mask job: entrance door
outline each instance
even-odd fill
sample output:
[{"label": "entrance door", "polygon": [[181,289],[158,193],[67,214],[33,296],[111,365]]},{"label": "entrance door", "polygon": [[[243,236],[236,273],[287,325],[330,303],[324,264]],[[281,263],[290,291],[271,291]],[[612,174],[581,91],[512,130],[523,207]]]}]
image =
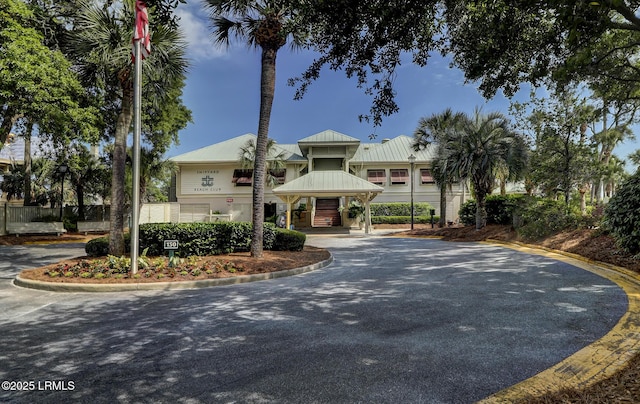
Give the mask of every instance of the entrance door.
[{"label": "entrance door", "polygon": [[313,227],[322,227],[341,226],[341,215],[338,209],[340,205],[340,202],[338,198],[334,198],[330,199],[316,199],[316,206]]}]

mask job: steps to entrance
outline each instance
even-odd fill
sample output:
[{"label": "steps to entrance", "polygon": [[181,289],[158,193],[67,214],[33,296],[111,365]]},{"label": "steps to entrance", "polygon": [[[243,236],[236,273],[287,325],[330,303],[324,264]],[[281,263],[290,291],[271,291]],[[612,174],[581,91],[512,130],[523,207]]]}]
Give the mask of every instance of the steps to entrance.
[{"label": "steps to entrance", "polygon": [[313,227],[326,227],[341,226],[341,215],[338,210],[339,206],[339,199],[316,199],[316,206],[315,215],[313,223]]}]

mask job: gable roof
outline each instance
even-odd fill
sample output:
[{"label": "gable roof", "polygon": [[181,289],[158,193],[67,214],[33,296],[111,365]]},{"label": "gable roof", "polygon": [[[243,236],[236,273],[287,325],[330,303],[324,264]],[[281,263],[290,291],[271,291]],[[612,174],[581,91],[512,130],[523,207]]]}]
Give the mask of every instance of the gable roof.
[{"label": "gable roof", "polygon": [[374,148],[367,145],[361,146],[350,161],[349,164],[360,163],[397,162],[408,163],[408,158],[412,153],[416,158],[416,162],[429,162],[433,160],[434,156],[433,151],[433,147],[427,147],[426,149],[415,151],[413,147],[414,139],[405,135],[401,135],[381,144],[377,144]]},{"label": "gable roof", "polygon": [[384,188],[361,178],[341,170],[333,170],[323,171],[319,170],[317,171],[312,171],[287,183],[273,189],[273,193],[277,195],[303,195],[336,196],[353,195],[369,193],[378,193],[383,192]]},{"label": "gable roof", "polygon": [[298,141],[298,144],[302,144],[313,143],[315,144],[320,143],[329,144],[344,143],[359,144],[360,140],[332,130],[326,130],[324,131],[304,138]]},{"label": "gable roof", "polygon": [[[257,136],[253,134],[249,133],[208,146],[173,157],[169,160],[179,163],[229,163],[238,161],[241,148],[245,146],[249,141],[256,142]],[[306,159],[299,154],[299,149],[294,145],[283,145],[282,147],[276,143],[268,158],[283,153],[286,161],[295,161],[299,160],[306,161]]]}]

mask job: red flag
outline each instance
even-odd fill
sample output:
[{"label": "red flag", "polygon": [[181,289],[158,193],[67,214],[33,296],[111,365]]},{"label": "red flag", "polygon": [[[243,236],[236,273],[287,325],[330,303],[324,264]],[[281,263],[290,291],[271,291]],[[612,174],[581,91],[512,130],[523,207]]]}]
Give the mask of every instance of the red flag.
[{"label": "red flag", "polygon": [[142,1],[136,0],[136,17],[133,41],[141,41],[141,56],[143,60],[150,55],[151,51],[148,14],[146,4]]}]

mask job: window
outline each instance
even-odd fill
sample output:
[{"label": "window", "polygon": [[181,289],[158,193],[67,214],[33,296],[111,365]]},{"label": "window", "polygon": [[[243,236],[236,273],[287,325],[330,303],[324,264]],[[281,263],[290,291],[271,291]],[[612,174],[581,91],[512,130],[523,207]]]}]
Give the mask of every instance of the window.
[{"label": "window", "polygon": [[421,184],[434,184],[435,182],[432,175],[430,170],[428,169],[420,169],[421,179]]},{"label": "window", "polygon": [[251,186],[252,182],[253,170],[251,169],[235,169],[234,171],[232,183],[233,183],[237,186]]},{"label": "window", "polygon": [[391,176],[391,184],[407,184],[408,180],[409,180],[408,169],[392,169],[390,170]]},{"label": "window", "polygon": [[275,180],[275,183],[279,185],[284,184],[285,182],[286,173],[286,169],[281,169],[277,170],[270,170],[269,173]]},{"label": "window", "polygon": [[367,177],[368,181],[378,185],[385,185],[386,181],[386,174],[385,170],[381,169],[370,169],[372,170],[367,170]]}]

